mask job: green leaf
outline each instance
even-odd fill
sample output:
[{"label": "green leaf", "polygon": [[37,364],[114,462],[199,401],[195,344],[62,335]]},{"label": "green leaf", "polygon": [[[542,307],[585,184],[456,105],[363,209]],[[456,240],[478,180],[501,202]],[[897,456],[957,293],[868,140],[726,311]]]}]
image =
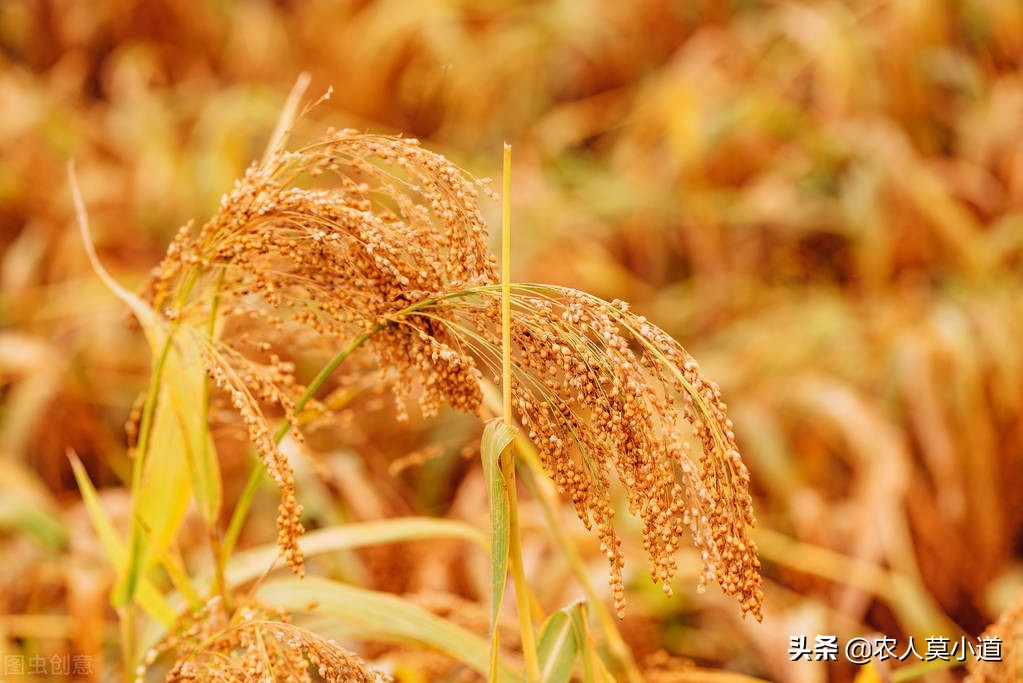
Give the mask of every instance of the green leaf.
[{"label": "green leaf", "polygon": [[[439,538],[457,538],[469,541],[486,551],[488,541],[479,530],[463,522],[452,520],[423,517],[408,517],[368,522],[354,523],[308,532],[298,540],[306,559],[331,552],[383,544]],[[279,557],[280,550],[275,542],[234,554],[225,568],[225,582],[232,588],[264,576]],[[151,629],[141,639],[143,651],[152,647],[164,634]],[[207,588],[212,586],[213,579],[211,574],[196,579],[193,584]],[[183,594],[180,585],[178,593],[167,596],[170,604],[180,604]]]},{"label": "green leaf", "polygon": [[179,428],[170,403],[170,394],[164,379],[173,357],[173,342],[163,329],[154,325],[146,330],[154,360],[150,381],[149,400],[153,406],[150,422],[144,410],[138,451],[134,458],[131,491],[131,529],[128,541],[127,561],[113,591],[113,605],[120,607],[132,603],[140,579],[150,565],[151,545],[157,544],[155,555],[159,555],[174,536],[182,523],[191,497],[191,489],[186,467],[181,467],[181,453],[184,448],[183,431]]},{"label": "green leaf", "polygon": [[578,645],[571,613],[575,610],[574,604],[552,614],[543,626],[539,640],[538,649],[541,671],[541,680],[545,683],[566,683],[570,680],[573,667],[578,651]]},{"label": "green leaf", "polygon": [[216,524],[221,504],[221,479],[214,447],[206,422],[205,397],[205,372],[195,338],[183,329],[168,339],[160,329],[153,329],[151,341],[163,340],[151,349],[155,360],[151,389],[157,396],[148,438],[135,466],[142,470],[133,476],[132,503],[134,525],[129,545],[129,560],[122,578],[115,588],[115,604],[127,604],[132,600],[139,576],[147,573],[163,557],[180,530],[194,493],[196,506],[209,525]]},{"label": "green leaf", "polygon": [[[289,577],[264,583],[257,591],[259,599],[295,614],[302,613],[331,617],[330,625],[337,629],[331,636],[409,643],[428,646],[443,652],[483,675],[487,675],[489,666],[488,647],[486,641],[473,633],[394,595],[348,585],[317,577],[298,578]],[[493,672],[498,683],[518,683],[519,675],[501,662]]]},{"label": "green leaf", "polygon": [[[89,231],[87,214],[78,185],[73,162],[68,162],[68,178],[84,248],[94,271],[111,292],[130,308],[142,327],[155,357],[159,352],[161,359],[168,333],[154,310],[139,297],[122,286],[110,275],[98,258]],[[137,517],[137,492],[133,484],[132,523],[128,550],[118,568],[119,578],[114,588],[113,599],[115,606],[122,606],[132,602],[138,584],[145,551],[145,538]],[[140,472],[141,461],[135,464],[136,473]],[[82,481],[76,469],[76,476],[82,489]],[[137,474],[133,474],[133,483],[137,482]],[[94,517],[92,522],[97,523],[98,518]],[[96,510],[90,510],[91,515]],[[83,475],[85,470],[80,468]]]},{"label": "green leaf", "polygon": [[583,670],[583,679],[585,683],[615,683],[614,679],[598,655],[594,646],[589,626],[586,603],[577,603],[570,608],[573,626]]},{"label": "green leaf", "polygon": [[196,339],[189,334],[189,330],[182,330],[174,339],[174,348],[168,358],[164,373],[164,384],[167,390],[166,396],[180,434],[183,448],[171,464],[181,469],[182,458],[186,459],[198,510],[208,524],[215,524],[219,517],[222,499],[222,489],[220,472],[215,450],[207,424],[207,410],[205,405],[206,387],[206,372]]},{"label": "green leaf", "polygon": [[506,584],[509,557],[510,529],[508,496],[500,464],[501,455],[514,439],[515,429],[502,422],[494,420],[486,424],[481,441],[481,457],[488,493],[491,528],[492,585],[491,590],[491,665],[496,663],[499,651],[499,643],[497,623]]},{"label": "green leaf", "polygon": [[[93,269],[106,286],[131,309],[144,331],[155,359],[153,395],[157,401],[149,447],[139,453],[132,488],[132,527],[126,561],[114,593],[115,604],[127,604],[133,599],[140,578],[153,563],[153,558],[162,554],[177,534],[194,490],[198,510],[210,524],[215,523],[221,506],[221,481],[211,437],[205,423],[205,374],[196,342],[184,333],[174,338],[154,310],[138,296],[121,286],[106,270],[98,258],[89,232],[87,215],[72,164],[68,163],[68,176],[83,244]],[[155,553],[150,552],[149,543],[160,544]]]},{"label": "green leaf", "polygon": [[[75,454],[69,453],[69,459],[85,506],[98,537],[119,578],[123,579],[128,559],[128,555],[118,535],[112,522],[100,504],[99,497],[81,462]],[[172,627],[176,619],[176,614],[164,597],[145,577],[140,577],[134,600],[167,629]]]},{"label": "green leaf", "polygon": [[[406,541],[425,540],[444,537],[466,539],[486,550],[486,538],[476,529],[460,521],[422,517],[410,517],[369,522],[355,523],[308,532],[298,540],[305,557],[310,557],[328,552]],[[281,551],[275,543],[235,554],[228,563],[225,574],[227,583],[233,586],[262,576],[278,557]]]},{"label": "green leaf", "polygon": [[148,532],[148,540],[162,549],[166,549],[182,525],[192,496],[192,485],[184,454],[188,441],[176,415],[174,404],[183,401],[166,382],[168,376],[181,371],[174,359],[176,355],[172,349],[167,356],[164,369],[159,378],[160,386],[146,453],[139,453],[135,456],[143,459],[141,476],[132,493],[136,518]]}]

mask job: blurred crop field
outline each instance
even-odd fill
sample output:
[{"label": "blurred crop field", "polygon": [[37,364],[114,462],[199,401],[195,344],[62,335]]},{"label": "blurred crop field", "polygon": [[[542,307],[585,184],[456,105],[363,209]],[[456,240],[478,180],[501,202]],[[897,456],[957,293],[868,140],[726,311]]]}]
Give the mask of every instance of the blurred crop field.
[{"label": "blurred crop field", "polygon": [[[747,617],[715,585],[698,593],[699,554],[683,539],[673,597],[665,599],[645,568],[641,525],[621,510],[628,608],[620,631],[650,681],[680,681],[691,666],[784,683],[963,680],[969,669],[927,654],[938,638],[973,643],[985,632],[1001,639],[1000,660],[970,666],[972,681],[1023,680],[1023,294],[1023,3],[1012,0],[545,1],[281,0],[3,0],[0,4],[0,663],[22,661],[26,671],[0,670],[0,680],[118,680],[119,622],[109,599],[115,576],[84,506],[67,453],[78,454],[112,519],[125,521],[132,467],[125,424],[148,382],[151,358],[144,337],[91,269],[76,226],[65,165],[73,158],[100,260],[130,290],[158,264],[181,225],[204,222],[265,147],[296,77],[310,73],[309,98],[332,94],[297,121],[294,139],[312,141],[329,126],[411,137],[477,176],[500,179],[502,143],[512,144],[512,275],[516,281],[552,283],[623,301],[677,338],[721,388],[750,475],[765,596],[763,623]],[[464,520],[486,530],[486,493],[478,458],[480,421],[453,411],[397,423],[389,398],[357,384],[348,398],[356,418],[342,421],[323,459],[294,466],[308,529],[415,514]],[[316,570],[413,601],[487,637],[486,565],[454,542],[384,544],[325,560]],[[545,614],[580,597],[579,588],[528,494],[520,509],[526,570]],[[348,638],[363,659],[390,658],[400,681],[458,680],[438,652]],[[211,419],[224,479],[225,520],[243,490],[251,457],[242,428]],[[919,655],[851,664],[840,648],[853,638],[892,638],[899,656],[914,638]],[[258,490],[240,547],[273,542],[276,493]],[[564,525],[610,603],[604,554],[566,505]],[[833,635],[840,646],[836,661],[794,656],[793,643]],[[190,567],[205,550],[201,528],[186,522],[173,550]],[[484,197],[480,202],[497,250],[501,204]],[[62,659],[78,671],[31,675],[29,663]]]}]

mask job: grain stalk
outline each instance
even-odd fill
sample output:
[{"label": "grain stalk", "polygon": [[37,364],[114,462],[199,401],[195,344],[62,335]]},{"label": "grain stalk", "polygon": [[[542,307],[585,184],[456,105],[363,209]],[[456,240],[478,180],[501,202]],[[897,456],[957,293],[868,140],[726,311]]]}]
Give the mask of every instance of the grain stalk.
[{"label": "grain stalk", "polygon": [[[619,302],[609,303],[578,291],[545,285],[513,284],[510,279],[510,149],[505,149],[500,279],[476,201],[480,187],[443,158],[422,149],[416,141],[340,131],[291,153],[283,148],[292,115],[285,116],[262,163],[251,167],[207,224],[182,228],[141,299],[124,291],[101,269],[87,239],[87,249],[99,274],[134,311],[150,341],[156,359],[150,390],[139,412],[139,446],[132,482],[134,522],[125,561],[118,561],[117,604],[123,607],[127,662],[135,661],[133,602],[143,600],[151,613],[165,614],[147,578],[148,557],[161,558],[183,520],[184,504],[193,496],[209,527],[214,559],[214,592],[228,612],[232,607],[226,571],[259,482],[268,473],[282,493],[277,522],[280,553],[299,578],[306,572],[298,538],[304,531],[291,465],[278,446],[288,433],[301,442],[305,425],[330,411],[315,398],[356,352],[372,352],[382,381],[393,387],[400,416],[417,385],[421,412],[430,417],[444,404],[479,414],[485,370],[502,387],[502,423],[488,425],[482,449],[491,489],[493,584],[491,679],[508,676],[497,650],[496,614],[508,572],[513,577],[527,681],[540,680],[530,596],[522,561],[515,479],[514,413],[536,449],[538,466],[569,499],[585,526],[596,529],[610,566],[615,608],[624,610],[623,561],[609,492],[613,477],[623,485],[630,511],[641,517],[652,577],[669,593],[680,536],[688,528],[705,561],[701,583],[713,579],[749,613],[760,618],[761,592],[748,481],[718,389],[673,339]],[[214,401],[227,401],[241,420],[260,459],[221,537],[216,522],[220,504],[219,471],[205,419]],[[175,438],[190,472],[171,492],[181,515],[164,524],[144,497],[148,468],[173,477],[179,453],[154,446],[154,430]],[[280,358],[274,344],[294,337],[286,349],[340,348],[306,386],[295,377],[295,362]],[[640,678],[614,626],[576,560],[573,564],[594,606],[612,652],[631,682]],[[326,174],[337,180],[334,189],[301,189],[296,182]],[[273,428],[270,406],[283,413],[283,421]],[[256,633],[253,646],[266,652],[267,640]],[[202,383],[194,382],[192,367],[205,371]],[[288,112],[296,110],[301,89],[289,101]],[[111,556],[126,555],[110,541]]]},{"label": "grain stalk", "polygon": [[[541,679],[530,607],[529,592],[522,555],[515,476],[515,452],[514,439],[503,449],[500,458],[504,488],[507,493],[510,543],[509,548],[509,566],[513,579],[521,640],[526,669],[526,680],[530,683],[538,683]],[[515,428],[512,410],[511,297],[511,278],[510,274],[511,250],[510,196],[511,184],[511,146],[505,143],[503,159],[501,292],[502,376],[502,413],[505,426],[510,430]]]}]

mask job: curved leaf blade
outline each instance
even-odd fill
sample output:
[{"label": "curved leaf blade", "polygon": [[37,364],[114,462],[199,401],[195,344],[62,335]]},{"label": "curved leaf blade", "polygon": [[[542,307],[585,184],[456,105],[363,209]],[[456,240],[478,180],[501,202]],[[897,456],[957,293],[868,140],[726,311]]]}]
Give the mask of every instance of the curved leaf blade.
[{"label": "curved leaf blade", "polygon": [[496,665],[499,649],[497,622],[504,594],[508,569],[510,541],[510,526],[508,494],[500,463],[501,455],[515,437],[514,429],[501,421],[493,420],[486,425],[481,440],[481,457],[488,494],[491,529],[491,555],[492,561],[491,584],[491,663]]},{"label": "curved leaf blade", "polygon": [[544,625],[539,638],[538,648],[541,670],[541,680],[547,683],[569,683],[578,651],[578,645],[571,612],[575,606],[570,606],[552,614]]},{"label": "curved leaf blade", "polygon": [[[310,557],[330,552],[405,541],[427,540],[435,538],[458,538],[467,540],[486,550],[486,538],[475,528],[459,521],[424,517],[406,517],[368,522],[354,523],[309,532],[299,539],[299,544],[305,556]],[[237,553],[230,560],[225,572],[227,584],[233,586],[261,577],[280,555],[280,548],[274,543]]]},{"label": "curved leaf blade", "polygon": [[[473,633],[394,595],[344,584],[318,577],[297,578],[289,577],[267,582],[259,588],[257,594],[260,599],[296,614],[301,613],[332,617],[334,622],[347,636],[396,642],[409,642],[434,648],[447,654],[483,675],[487,675],[490,661],[487,642]],[[502,662],[495,670],[496,680],[502,683],[518,683],[519,675]]]}]

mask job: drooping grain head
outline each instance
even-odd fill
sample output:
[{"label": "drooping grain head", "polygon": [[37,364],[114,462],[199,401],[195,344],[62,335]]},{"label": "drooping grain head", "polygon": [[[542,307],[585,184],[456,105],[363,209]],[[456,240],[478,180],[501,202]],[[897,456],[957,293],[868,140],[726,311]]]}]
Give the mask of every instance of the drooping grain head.
[{"label": "drooping grain head", "polygon": [[[186,226],[175,241],[148,292],[156,308],[205,339],[207,370],[241,415],[266,468],[282,491],[278,540],[292,568],[301,573],[302,557],[296,539],[302,530],[290,466],[276,446],[266,408],[275,405],[300,438],[298,414],[306,387],[295,379],[293,367],[274,354],[276,338],[332,354],[365,336],[384,380],[392,385],[401,408],[414,393],[428,416],[445,404],[473,413],[481,407],[484,370],[500,382],[500,307],[494,260],[486,247],[484,223],[477,207],[478,189],[456,167],[412,141],[360,135],[345,131],[296,152],[279,154],[264,166],[253,167],[224,201],[217,215],[199,230]],[[609,561],[617,608],[623,608],[622,557],[609,490],[614,478],[625,488],[630,511],[643,520],[644,543],[652,562],[652,576],[669,591],[681,537],[688,530],[704,560],[702,583],[711,578],[759,619],[761,600],[759,564],[749,528],[754,522],[747,477],[718,388],[672,338],[619,303],[611,304],[580,292],[554,287],[523,285],[514,288],[512,317],[513,393],[518,415],[559,489],[570,498],[584,524],[597,530]],[[219,321],[210,337],[210,317]]]},{"label": "drooping grain head", "polygon": [[[571,499],[584,525],[597,530],[610,565],[616,605],[620,613],[624,609],[623,562],[609,491],[613,476],[625,489],[630,512],[642,519],[644,544],[652,563],[651,575],[669,593],[681,537],[688,531],[701,553],[704,569],[700,582],[717,581],[726,593],[738,599],[744,612],[761,618],[762,590],[756,547],[748,531],[755,521],[748,489],[749,474],[737,451],[733,430],[718,388],[702,374],[695,360],[673,339],[619,302],[612,304],[578,291],[548,286],[517,285],[512,297],[513,394],[520,421],[541,455],[544,467],[562,492]],[[415,328],[418,315],[443,326],[457,339],[459,353],[477,359],[496,374],[500,356],[499,292],[496,287],[478,288],[473,297],[444,302],[406,318],[404,324]],[[437,355],[450,351],[450,341],[437,342]],[[445,383],[444,376],[434,376],[428,382]]]},{"label": "drooping grain head", "polygon": [[[343,130],[299,151],[276,154],[264,165],[251,167],[213,217],[197,231],[191,223],[180,230],[146,292],[156,311],[201,341],[208,373],[244,421],[250,439],[283,495],[278,518],[279,543],[292,569],[302,573],[302,555],[295,539],[303,532],[291,468],[277,447],[267,409],[274,406],[292,426],[297,427],[296,407],[305,389],[295,378],[293,366],[274,355],[277,341],[288,338],[293,345],[336,352],[356,336],[374,329],[389,315],[422,297],[494,281],[494,263],[485,242],[484,223],[476,204],[479,188],[444,158],[421,149],[416,141],[361,135]],[[382,360],[417,356],[420,340],[384,334],[375,346]],[[460,407],[471,409],[480,397],[470,388]],[[312,187],[295,187],[299,179]],[[320,176],[334,180],[326,186]]]}]

